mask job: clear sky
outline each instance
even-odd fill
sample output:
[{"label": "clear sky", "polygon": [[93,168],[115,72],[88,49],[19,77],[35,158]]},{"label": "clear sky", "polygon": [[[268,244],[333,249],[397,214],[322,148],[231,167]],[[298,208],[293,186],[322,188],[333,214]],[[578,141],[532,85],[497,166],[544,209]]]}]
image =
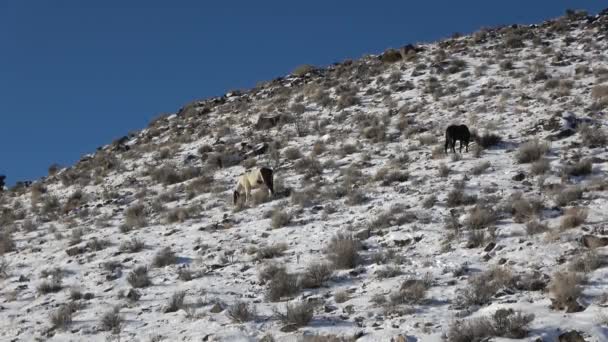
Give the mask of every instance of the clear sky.
[{"label": "clear sky", "polygon": [[190,101],[223,94],[229,90],[253,87],[258,81],[271,79],[288,73],[301,64],[323,65],[419,41],[431,41],[451,36],[453,32],[470,33],[482,27],[516,23],[537,23],[563,14],[567,8],[584,9],[593,14],[608,6],[608,2],[595,0],[520,0],[498,1],[487,0],[363,1],[356,0],[258,1],[247,0],[213,1],[100,0],[96,1],[31,0],[1,0],[0,5],[0,174],[6,174],[9,185],[18,180],[32,180],[47,174],[49,164],[71,165],[83,155],[131,131],[145,127],[150,119],[162,113],[174,112]]}]

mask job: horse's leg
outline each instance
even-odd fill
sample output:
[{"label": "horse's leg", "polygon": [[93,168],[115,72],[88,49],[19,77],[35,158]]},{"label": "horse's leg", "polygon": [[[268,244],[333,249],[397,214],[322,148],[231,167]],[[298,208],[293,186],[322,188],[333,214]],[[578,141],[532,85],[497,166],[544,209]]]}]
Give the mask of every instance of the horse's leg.
[{"label": "horse's leg", "polygon": [[245,186],[245,196],[246,194],[245,204],[248,204],[250,200],[251,194],[251,186]]},{"label": "horse's leg", "polygon": [[453,153],[456,153],[455,149],[456,143],[456,139],[452,139],[451,144],[451,149]]},{"label": "horse's leg", "polygon": [[463,144],[463,140],[460,140],[460,146],[459,153],[462,153]]},{"label": "horse's leg", "polygon": [[448,152],[449,142],[449,140],[446,136],[445,145],[445,154],[449,153]]}]

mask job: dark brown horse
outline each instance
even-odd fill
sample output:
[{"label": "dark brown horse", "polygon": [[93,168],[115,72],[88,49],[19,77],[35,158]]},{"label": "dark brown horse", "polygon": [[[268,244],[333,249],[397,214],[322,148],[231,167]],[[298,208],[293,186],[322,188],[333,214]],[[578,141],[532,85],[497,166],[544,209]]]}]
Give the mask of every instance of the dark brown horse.
[{"label": "dark brown horse", "polygon": [[448,154],[448,146],[450,146],[453,153],[456,153],[455,149],[456,141],[459,140],[460,142],[460,154],[462,151],[463,143],[466,147],[466,152],[468,152],[468,147],[471,136],[469,129],[466,125],[449,125],[446,130],[445,153]]}]

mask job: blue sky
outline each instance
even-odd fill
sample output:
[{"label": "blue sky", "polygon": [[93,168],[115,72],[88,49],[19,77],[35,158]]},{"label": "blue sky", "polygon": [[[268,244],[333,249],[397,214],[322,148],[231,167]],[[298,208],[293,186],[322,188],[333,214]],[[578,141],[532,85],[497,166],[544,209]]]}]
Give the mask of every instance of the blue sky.
[{"label": "blue sky", "polygon": [[288,73],[301,64],[325,65],[348,58],[355,58],[412,42],[431,41],[450,36],[453,32],[470,33],[482,27],[516,23],[534,23],[562,15],[567,8],[584,9],[594,14],[608,6],[608,2],[584,0],[438,1],[358,1],[207,1],[61,1],[2,0],[0,4],[0,174],[6,174],[8,183],[45,176],[50,164],[71,165],[83,155],[131,131],[145,127],[152,117],[174,111],[191,100],[220,95],[230,90],[253,87],[258,81],[271,79]]}]

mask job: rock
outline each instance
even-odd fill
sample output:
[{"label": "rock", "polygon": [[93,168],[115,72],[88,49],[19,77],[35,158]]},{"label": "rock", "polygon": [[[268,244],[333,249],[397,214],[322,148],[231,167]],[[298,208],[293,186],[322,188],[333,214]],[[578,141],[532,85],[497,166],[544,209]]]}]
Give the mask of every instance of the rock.
[{"label": "rock", "polygon": [[392,342],[407,342],[406,336],[405,338],[404,336],[400,334],[396,338],[392,338],[391,341]]},{"label": "rock", "polygon": [[359,240],[365,240],[369,238],[371,234],[371,233],[370,229],[369,229],[365,228],[367,229],[362,229],[358,231],[354,234],[354,237]]},{"label": "rock", "polygon": [[402,247],[406,246],[410,244],[412,240],[409,238],[404,240],[399,240],[395,239],[394,242],[397,247]]},{"label": "rock", "polygon": [[337,311],[337,307],[332,305],[328,305],[330,304],[324,306],[324,310],[326,313],[330,313],[335,311],[336,309]]},{"label": "rock", "polygon": [[353,337],[355,340],[360,338],[364,336],[365,334],[365,332],[363,331],[360,331],[356,332],[353,336]]},{"label": "rock", "polygon": [[517,181],[523,181],[526,177],[526,175],[522,172],[517,173],[514,177],[513,175],[512,180]]},{"label": "rock", "polygon": [[282,327],[281,327],[280,331],[288,333],[289,332],[293,332],[298,330],[298,326],[295,324],[289,324]]},{"label": "rock", "polygon": [[210,310],[211,313],[219,313],[223,311],[224,310],[220,304],[216,302]]},{"label": "rock", "polygon": [[83,247],[76,246],[66,250],[66,254],[69,256],[75,256],[81,254],[82,254],[85,252],[85,248]]},{"label": "rock", "polygon": [[132,288],[133,289],[130,289],[126,296],[129,300],[134,301],[138,301],[141,296],[141,295],[137,290]]},{"label": "rock", "polygon": [[90,292],[88,292],[83,295],[83,299],[88,300],[90,300],[94,298],[94,294]]},{"label": "rock", "polygon": [[566,313],[575,313],[584,311],[586,308],[580,304],[575,300],[572,300],[568,302],[566,306]]},{"label": "rock", "polygon": [[260,129],[269,129],[276,126],[280,121],[281,119],[281,115],[267,116],[262,116],[260,115],[256,124],[255,128]]},{"label": "rock", "polygon": [[494,242],[490,242],[484,249],[485,252],[489,252],[493,250],[496,245],[496,243]]},{"label": "rock", "polygon": [[586,247],[592,249],[601,247],[608,246],[608,237],[599,237],[592,235],[584,235],[581,239],[582,244]]},{"label": "rock", "polygon": [[551,303],[551,308],[554,310],[561,310],[565,309],[566,314],[567,313],[575,313],[584,311],[586,308],[580,304],[574,299],[573,298],[569,298],[566,302],[567,303],[560,303],[555,300],[556,299],[551,299],[552,305]]},{"label": "rock", "polygon": [[559,335],[558,340],[560,342],[585,342],[585,340],[579,332],[573,330]]}]

